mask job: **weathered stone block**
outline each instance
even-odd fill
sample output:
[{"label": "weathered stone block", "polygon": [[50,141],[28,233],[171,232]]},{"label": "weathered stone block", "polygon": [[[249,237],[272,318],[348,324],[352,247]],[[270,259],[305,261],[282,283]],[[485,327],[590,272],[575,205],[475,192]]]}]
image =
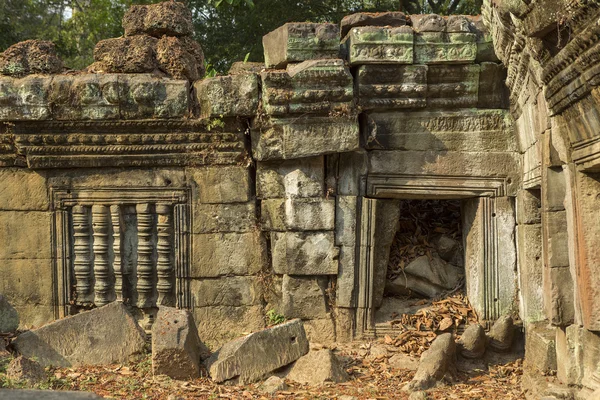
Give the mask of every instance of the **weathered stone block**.
[{"label": "weathered stone block", "polygon": [[123,25],[125,32],[125,36],[129,36],[143,34],[147,34],[159,37],[164,35],[171,36],[190,36],[194,33],[191,10],[180,2],[160,2],[162,3],[147,5],[134,5],[130,7],[123,17]]},{"label": "weathered stone block", "polygon": [[507,112],[500,110],[464,110],[459,112],[455,111],[426,111],[370,113],[365,125],[366,141],[366,148],[373,149],[407,150],[428,151],[436,150],[441,152],[452,151],[474,151],[517,152],[517,146],[510,122],[510,118]]},{"label": "weathered stone block", "polygon": [[206,167],[186,170],[186,175],[189,181],[195,189],[194,193],[196,201],[202,203],[241,203],[250,201],[252,197],[252,184],[249,169],[241,166],[219,166],[217,167]]},{"label": "weathered stone block", "polygon": [[365,193],[366,177],[368,169],[368,157],[366,151],[360,151],[340,154],[339,158],[338,173],[338,183],[337,194],[341,195],[358,196]]},{"label": "weathered stone block", "polygon": [[248,232],[257,229],[256,208],[256,203],[252,201],[245,203],[217,204],[195,204],[193,208],[193,233],[235,232]]},{"label": "weathered stone block", "polygon": [[48,178],[47,182],[49,187],[69,187],[94,188],[106,186],[108,181],[112,187],[128,188],[135,186],[168,187],[179,188],[186,187],[187,184],[185,176],[185,172],[183,168],[159,168],[153,169],[109,168],[99,169],[83,168],[78,170],[75,174],[73,170],[54,170],[48,174]]},{"label": "weathered stone block", "polygon": [[259,98],[258,83],[258,78],[256,74],[246,74],[242,75],[224,76],[203,79],[194,83],[196,94],[200,107],[200,114],[202,118],[214,118],[233,117],[240,116],[247,117],[255,115],[257,111]]},{"label": "weathered stone block", "polygon": [[0,213],[0,237],[3,241],[3,245],[0,248],[0,260],[13,259],[51,259],[51,215],[47,212],[11,211],[4,211]]},{"label": "weathered stone block", "polygon": [[49,118],[51,113],[48,101],[48,96],[50,89],[51,77],[29,76],[21,79],[17,79],[5,77],[0,77],[0,120],[9,121],[45,120]]},{"label": "weathered stone block", "polygon": [[189,82],[185,80],[175,80],[163,78],[158,78],[149,74],[119,74],[120,102],[120,118],[125,119],[168,118],[183,118],[187,116],[189,108]]},{"label": "weathered stone block", "polygon": [[152,327],[152,370],[154,375],[166,375],[174,379],[183,380],[193,379],[200,376],[200,363],[202,347],[193,317],[188,310],[180,310],[169,307],[160,307],[157,314],[156,319]]},{"label": "weathered stone block", "polygon": [[409,26],[391,27],[364,26],[350,29],[349,33],[344,40],[342,45],[345,49],[346,56],[350,65],[375,64],[413,64],[413,31]]},{"label": "weathered stone block", "polygon": [[337,342],[344,343],[351,342],[354,338],[354,329],[356,317],[355,316],[356,313],[354,308],[337,307],[335,310],[335,317],[336,339]]},{"label": "weathered stone block", "polygon": [[339,268],[336,286],[336,305],[339,307],[355,307],[355,293],[356,255],[356,247],[344,246],[340,246],[339,263]]},{"label": "weathered stone block", "polygon": [[566,183],[567,175],[560,166],[553,168],[545,168],[542,173],[543,185],[547,190],[542,190],[542,206],[544,211],[561,211],[565,210],[565,206],[564,206],[566,194]]},{"label": "weathered stone block", "polygon": [[13,381],[20,381],[24,383],[29,387],[32,387],[37,384],[41,383],[47,379],[44,368],[37,362],[22,356],[18,356],[17,358],[12,359],[6,368],[6,377]]},{"label": "weathered stone block", "polygon": [[359,149],[359,127],[356,117],[331,117],[300,116],[293,118],[270,118],[266,124],[254,126],[252,130],[252,154],[258,160],[293,159],[333,153],[352,151]]},{"label": "weathered stone block", "polygon": [[262,233],[258,230],[253,232],[239,233],[194,234],[192,238],[193,246],[190,272],[191,278],[217,277],[227,275],[252,275],[258,273],[266,266],[268,261],[266,253],[266,241]]},{"label": "weathered stone block", "polygon": [[414,60],[415,64],[433,64],[446,63],[465,64],[474,62],[477,55],[477,50],[476,35],[469,32],[448,33],[442,32],[422,32],[414,34]]},{"label": "weathered stone block", "polygon": [[77,76],[65,75],[57,75],[52,80],[49,97],[53,118],[59,120],[95,120],[118,119],[120,115],[119,103],[120,99],[119,86],[119,75],[113,74],[86,74]]},{"label": "weathered stone block", "polygon": [[506,70],[501,63],[483,62],[481,66],[479,81],[478,95],[479,97],[477,107],[482,108],[496,109],[501,108],[508,108],[509,104],[508,97],[508,90],[505,84],[506,78]]},{"label": "weathered stone block", "polygon": [[436,337],[432,343],[430,348],[422,355],[418,369],[412,381],[402,389],[406,391],[412,391],[425,390],[434,386],[437,382],[442,380],[447,371],[452,368],[455,359],[456,347],[453,335],[449,333],[445,333]]},{"label": "weathered stone block", "polygon": [[280,312],[288,318],[316,319],[320,319],[328,317],[327,292],[328,279],[325,277],[304,277],[284,275],[282,285],[282,299]]},{"label": "weathered stone block", "polygon": [[330,200],[319,198],[290,198],[286,199],[271,199],[263,200],[261,204],[261,222],[264,229],[279,231],[294,230],[310,231],[321,230],[334,230],[335,226],[335,200],[331,199]]},{"label": "weathered stone block", "polygon": [[517,225],[517,240],[519,265],[520,297],[520,302],[521,318],[526,322],[536,322],[545,318],[544,307],[543,281],[542,242],[541,225]]},{"label": "weathered stone block", "polygon": [[569,242],[568,233],[566,229],[567,225],[567,215],[566,211],[559,211],[555,212],[542,212],[543,230],[543,234],[545,246],[545,260],[546,266],[550,268],[559,267],[566,267],[570,265],[569,258]]},{"label": "weathered stone block", "polygon": [[345,16],[340,23],[341,29],[341,37],[344,38],[352,28],[367,26],[386,26],[395,27],[407,25],[408,21],[406,15],[402,12],[391,11],[389,12],[381,12],[377,13],[361,12]]},{"label": "weathered stone block", "polygon": [[301,320],[295,320],[255,333],[226,344],[206,362],[212,379],[217,382],[222,382],[236,378],[240,384],[246,384],[259,380],[269,373],[298,359],[309,351],[309,345]]},{"label": "weathered stone block", "polygon": [[278,274],[305,275],[336,275],[338,272],[338,263],[339,249],[334,246],[333,232],[320,232],[316,233],[294,232],[273,232],[271,235],[271,250],[273,261],[273,269]]},{"label": "weathered stone block", "polygon": [[427,65],[363,65],[358,68],[357,81],[359,104],[362,110],[407,108],[411,109],[425,107],[427,102]]},{"label": "weathered stone block", "polygon": [[333,345],[337,341],[336,328],[331,317],[328,315],[326,318],[314,319],[303,321],[307,337],[310,343],[317,343],[327,345]]},{"label": "weathered stone block", "polygon": [[323,196],[325,192],[324,185],[324,173],[325,169],[323,156],[292,160],[269,162],[257,162],[256,182],[257,197],[262,199],[277,198],[314,197],[318,197]]},{"label": "weathered stone block", "polygon": [[44,173],[39,171],[32,171],[20,168],[0,168],[0,210],[37,211],[43,211],[48,210],[49,204],[49,200],[46,185],[46,177]]},{"label": "weathered stone block", "polygon": [[557,376],[560,381],[568,385],[580,385],[583,377],[583,354],[585,350],[583,342],[583,328],[578,325],[571,325],[565,328],[556,328],[556,340]]},{"label": "weathered stone block", "polygon": [[555,332],[556,328],[548,327],[546,322],[542,322],[537,324],[528,324],[526,327],[525,354],[525,365],[538,371],[544,374],[549,374],[557,370],[556,344],[555,340],[556,334]]},{"label": "weathered stone block", "polygon": [[15,332],[19,325],[19,316],[17,311],[9,302],[4,296],[0,294],[0,333],[6,333]]},{"label": "weathered stone block", "polygon": [[573,323],[575,317],[574,304],[574,290],[573,279],[569,267],[560,267],[544,268],[543,283],[544,302],[546,309],[546,314],[548,319],[553,325],[560,326],[566,326]]},{"label": "weathered stone block", "polygon": [[350,378],[336,357],[330,349],[323,349],[316,351],[311,351],[296,361],[291,368],[286,378],[299,383],[315,386],[321,385],[328,382],[335,383],[347,382]]},{"label": "weathered stone block", "polygon": [[130,356],[143,352],[146,338],[144,333],[122,303],[114,302],[108,305],[54,322],[37,329],[23,333],[13,342],[16,349],[23,355],[30,358],[34,357],[44,366],[50,365],[64,367],[87,365],[96,365],[118,363],[127,363]]},{"label": "weathered stone block", "polygon": [[265,314],[262,306],[243,306],[239,307],[225,306],[209,306],[207,307],[197,307],[192,311],[197,324],[199,336],[205,344],[214,350],[218,348],[227,342],[246,333],[262,329],[265,327]]},{"label": "weathered stone block", "polygon": [[301,63],[288,66],[286,70],[266,70],[261,73],[262,83],[262,98],[264,111],[270,115],[318,113],[324,114],[349,112],[353,106],[353,78],[348,68],[341,59],[323,59],[319,60],[309,60]]},{"label": "weathered stone block", "polygon": [[516,197],[517,207],[517,222],[519,225],[528,224],[541,224],[541,205],[540,192],[532,190],[519,190]]},{"label": "weathered stone block", "polygon": [[460,107],[466,108],[477,107],[478,101],[480,65],[430,65],[428,71],[427,78],[428,82],[427,95],[427,107],[461,108]]},{"label": "weathered stone block", "polygon": [[265,63],[267,68],[283,68],[289,63],[307,61],[305,60],[328,58],[338,58],[339,54],[339,45],[340,35],[339,28],[336,24],[322,23],[288,23],[271,32],[263,37],[263,45],[265,53]]},{"label": "weathered stone block", "polygon": [[33,74],[57,74],[63,71],[64,66],[61,59],[58,57],[54,43],[49,41],[37,40],[26,40],[9,46],[4,52],[0,53],[0,74],[11,76],[23,76]]},{"label": "weathered stone block", "polygon": [[358,198],[357,196],[336,196],[336,245],[354,246],[356,244],[357,228],[357,220]]},{"label": "weathered stone block", "polygon": [[261,300],[262,289],[256,277],[240,276],[238,277],[222,277],[215,279],[192,280],[190,284],[194,307],[223,306],[234,307],[259,305]]}]

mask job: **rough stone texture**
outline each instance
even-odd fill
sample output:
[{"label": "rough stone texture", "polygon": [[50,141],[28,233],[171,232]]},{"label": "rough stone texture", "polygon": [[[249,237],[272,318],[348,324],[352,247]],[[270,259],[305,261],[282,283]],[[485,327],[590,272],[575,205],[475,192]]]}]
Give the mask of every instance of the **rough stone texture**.
[{"label": "rough stone texture", "polygon": [[260,305],[262,291],[260,284],[256,277],[246,276],[232,277],[221,277],[217,279],[212,279],[192,280],[190,283],[190,288],[193,299],[193,305],[196,307],[219,306],[229,306],[234,307]]},{"label": "rough stone texture", "polygon": [[402,12],[389,11],[391,12],[372,13],[364,12],[352,14],[344,17],[341,22],[341,37],[344,38],[352,28],[366,26],[385,26],[398,27],[407,25],[407,16]]},{"label": "rough stone texture", "polygon": [[265,67],[264,63],[254,62],[247,62],[239,61],[233,63],[228,72],[228,76],[229,75],[252,74],[259,73],[266,68]]},{"label": "rough stone texture", "polygon": [[412,357],[403,353],[399,352],[388,359],[388,363],[391,368],[404,370],[417,371],[419,365],[419,361]]},{"label": "rough stone texture", "polygon": [[485,331],[480,324],[471,324],[465,329],[458,342],[461,355],[466,358],[481,358],[485,352],[486,338]]},{"label": "rough stone texture", "polygon": [[0,295],[0,333],[8,333],[16,331],[19,325],[19,315],[17,311],[9,302],[3,295]]},{"label": "rough stone texture", "polygon": [[103,399],[103,398],[93,393],[69,391],[32,390],[12,389],[0,389],[0,399],[13,400],[92,400]]},{"label": "rough stone texture", "polygon": [[288,198],[286,199],[270,199],[261,201],[261,222],[264,229],[278,231],[295,230],[306,231],[333,230],[335,227],[335,200],[331,199],[313,198]]},{"label": "rough stone texture", "polygon": [[194,319],[189,311],[163,306],[159,308],[155,321],[152,327],[152,370],[154,375],[166,375],[174,379],[183,380],[190,380],[200,376],[200,361],[203,346],[200,341]]},{"label": "rough stone texture", "polygon": [[256,181],[256,187],[257,197],[262,199],[275,198],[318,197],[323,196],[325,192],[324,183],[324,156],[284,161],[262,162],[257,162]]},{"label": "rough stone texture", "polygon": [[536,324],[530,324],[526,326],[525,356],[526,360],[525,365],[528,368],[534,369],[545,375],[553,373],[557,371],[556,336],[556,328],[550,327],[544,321]]},{"label": "rough stone texture", "polygon": [[288,318],[315,319],[325,318],[328,316],[327,293],[327,278],[300,277],[284,275],[282,283],[282,299],[280,307],[281,313]]},{"label": "rough stone texture", "polygon": [[499,318],[493,325],[488,333],[488,342],[491,349],[498,351],[508,351],[512,346],[514,335],[514,325],[512,317],[508,315],[506,315]]},{"label": "rough stone texture", "polygon": [[334,383],[341,383],[349,380],[349,376],[340,364],[336,357],[330,349],[323,349],[316,351],[311,351],[299,359],[294,363],[286,377],[288,379],[296,382],[313,386],[318,386],[329,382]]},{"label": "rough stone texture", "polygon": [[38,40],[28,40],[13,45],[8,48],[2,53],[0,53],[0,75],[5,75],[19,77],[34,74],[56,74],[62,72],[64,65],[56,53],[55,45],[51,42]]},{"label": "rough stone texture", "polygon": [[556,356],[557,376],[560,381],[568,385],[580,385],[583,377],[583,354],[585,350],[583,344],[583,327],[576,325],[571,325],[565,328],[555,328],[556,336],[556,349],[555,347]]},{"label": "rough stone texture", "polygon": [[119,302],[114,302],[106,306],[53,322],[40,328],[22,333],[13,343],[18,352],[26,357],[35,358],[43,366],[54,366],[67,367],[85,365],[96,365],[116,363],[127,363],[130,357],[143,351],[146,338],[145,334],[123,304]]},{"label": "rough stone texture", "polygon": [[255,333],[226,344],[206,362],[212,379],[217,382],[222,382],[236,378],[240,384],[250,383],[262,378],[267,374],[298,359],[309,351],[309,346],[301,320],[295,320]]},{"label": "rough stone texture", "polygon": [[200,44],[190,38],[180,38],[164,36],[158,41],[156,48],[156,58],[160,69],[169,76],[175,79],[186,79],[192,81],[201,79],[205,76],[204,54]]},{"label": "rough stone texture", "polygon": [[200,114],[202,118],[212,118],[219,119],[225,117],[252,116],[257,112],[259,99],[258,84],[258,79],[256,74],[242,74],[244,75],[223,76],[208,78],[196,82],[194,86],[200,107]]},{"label": "rough stone texture", "polygon": [[414,38],[412,29],[408,26],[392,27],[386,27],[366,26],[360,27],[352,28],[344,40],[343,45],[348,60],[351,65],[374,64],[412,64],[414,56],[413,44]]},{"label": "rough stone texture", "polygon": [[334,246],[333,232],[317,232],[313,233],[301,232],[273,232],[271,235],[271,249],[273,269],[278,274],[303,275],[337,275],[338,269],[339,249]]},{"label": "rough stone texture", "polygon": [[249,169],[241,166],[222,166],[214,167],[207,167],[187,170],[187,177],[195,190],[195,198],[197,202],[214,204],[223,203],[242,203],[250,201],[252,197],[252,182]]},{"label": "rough stone texture", "polygon": [[338,26],[334,24],[302,23],[288,23],[271,32],[263,37],[263,46],[265,50],[265,63],[268,68],[284,68],[288,63],[299,62],[313,59],[334,58],[338,58],[339,52],[339,38],[340,34]]},{"label": "rough stone texture", "polygon": [[543,286],[542,273],[543,268],[542,257],[542,240],[541,225],[517,225],[517,241],[519,261],[520,297],[520,314],[522,319],[527,322],[536,322],[545,319]]},{"label": "rough stone texture", "polygon": [[265,312],[262,306],[242,306],[238,307],[230,306],[209,306],[205,307],[196,307],[193,311],[194,318],[198,327],[198,333],[203,342],[213,350],[215,350],[229,341],[247,333],[259,330],[265,328]]},{"label": "rough stone texture", "polygon": [[462,107],[466,108],[477,107],[479,100],[479,95],[480,65],[432,65],[428,67],[427,76],[427,106],[432,107],[451,108]]},{"label": "rough stone texture", "polygon": [[517,192],[516,203],[517,222],[519,225],[528,224],[541,224],[541,201],[539,191],[525,190],[520,190]]},{"label": "rough stone texture", "polygon": [[134,5],[130,7],[123,17],[123,25],[125,32],[125,36],[131,36],[135,35],[146,34],[160,38],[164,35],[171,36],[189,36],[194,33],[192,19],[192,13],[182,2],[165,2],[155,4],[147,5]]},{"label": "rough stone texture", "polygon": [[426,107],[427,103],[427,75],[428,67],[423,65],[360,65],[356,77],[358,92],[358,99],[361,109],[366,110],[398,109],[405,108],[412,109]]},{"label": "rough stone texture", "polygon": [[121,76],[119,82],[122,87],[123,94],[119,97],[120,116],[124,119],[153,118],[181,118],[187,115],[189,107],[189,82],[180,80],[171,80],[163,78],[158,78],[152,75],[142,74],[137,75],[129,75]]},{"label": "rough stone texture", "polygon": [[429,349],[422,354],[419,367],[413,379],[402,389],[408,391],[414,391],[425,390],[430,388],[443,379],[447,372],[454,368],[456,347],[454,341],[453,335],[448,332],[437,337],[432,343]]},{"label": "rough stone texture", "polygon": [[46,379],[46,374],[44,368],[37,362],[22,356],[13,359],[8,365],[6,369],[6,376],[8,379],[26,382],[28,386],[32,386]]},{"label": "rough stone texture", "polygon": [[269,160],[294,159],[333,153],[354,151],[360,147],[359,140],[360,135],[357,119],[353,117],[341,117],[321,116],[317,117],[305,116],[298,116],[293,118],[271,118],[263,124],[255,124],[251,132],[252,151],[253,157],[260,161]]},{"label": "rough stone texture", "polygon": [[266,241],[262,233],[258,231],[245,233],[227,233],[197,234],[192,237],[194,245],[190,274],[192,278],[207,278],[231,275],[253,275],[264,269],[268,263]]},{"label": "rough stone texture", "polygon": [[307,337],[311,343],[316,343],[331,346],[338,342],[339,339],[336,334],[337,327],[329,316],[324,318],[314,319],[304,321]]},{"label": "rough stone texture", "polygon": [[261,384],[260,389],[263,392],[270,394],[274,394],[279,391],[284,391],[288,389],[287,385],[283,379],[275,375],[270,377]]},{"label": "rough stone texture", "polygon": [[194,219],[193,233],[235,232],[250,232],[257,229],[256,212],[256,205],[254,201],[244,203],[218,204],[197,204],[194,208]]}]

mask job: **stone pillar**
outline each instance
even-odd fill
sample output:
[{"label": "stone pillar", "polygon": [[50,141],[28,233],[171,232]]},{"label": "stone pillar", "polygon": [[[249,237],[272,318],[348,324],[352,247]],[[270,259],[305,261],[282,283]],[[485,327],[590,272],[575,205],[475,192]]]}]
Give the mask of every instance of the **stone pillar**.
[{"label": "stone pillar", "polygon": [[137,280],[137,307],[142,308],[153,307],[154,277],[153,258],[154,246],[152,240],[153,232],[152,234],[153,223],[152,206],[149,204],[138,204],[136,207],[137,216],[138,238]]},{"label": "stone pillar", "polygon": [[172,207],[167,204],[158,204],[156,207],[156,212],[158,216],[157,227],[157,250],[158,254],[157,265],[157,286],[158,296],[157,305],[161,305],[172,306],[174,302],[174,268],[172,256],[172,246],[173,226]]},{"label": "stone pillar", "polygon": [[76,283],[76,291],[77,295],[76,302],[79,305],[89,305],[93,304],[92,282],[92,270],[91,243],[90,239],[91,233],[89,207],[77,205],[73,207],[72,212],[74,243],[74,272]]},{"label": "stone pillar", "polygon": [[109,257],[108,253],[109,249],[109,228],[110,220],[109,207],[105,205],[94,205],[92,208],[92,221],[94,244],[93,242],[94,261],[93,265],[94,269],[95,283],[94,287],[95,295],[94,304],[100,307],[107,304],[113,300],[112,290],[113,288],[112,276],[109,263]]},{"label": "stone pillar", "polygon": [[115,283],[114,288],[117,301],[123,301],[123,270],[121,250],[121,225],[122,223],[120,207],[119,205],[112,205],[110,208],[113,239],[113,270],[115,278]]}]

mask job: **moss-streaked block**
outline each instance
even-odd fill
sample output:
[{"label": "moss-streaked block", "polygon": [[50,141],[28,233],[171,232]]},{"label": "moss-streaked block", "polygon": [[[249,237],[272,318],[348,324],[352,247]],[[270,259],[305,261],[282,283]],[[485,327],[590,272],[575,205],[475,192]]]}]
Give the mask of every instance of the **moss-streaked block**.
[{"label": "moss-streaked block", "polygon": [[343,43],[344,50],[350,65],[373,64],[412,64],[414,55],[413,48],[413,31],[409,26],[393,27],[386,27],[366,26],[362,27],[352,28]]}]

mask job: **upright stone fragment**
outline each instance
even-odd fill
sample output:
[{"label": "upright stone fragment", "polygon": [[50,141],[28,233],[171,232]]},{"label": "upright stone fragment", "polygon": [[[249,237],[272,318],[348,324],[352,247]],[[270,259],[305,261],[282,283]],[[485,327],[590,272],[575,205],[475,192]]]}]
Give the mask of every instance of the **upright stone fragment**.
[{"label": "upright stone fragment", "polygon": [[337,25],[328,23],[288,23],[271,32],[263,37],[263,45],[265,53],[265,63],[267,68],[283,68],[290,63],[323,58],[338,58],[339,54],[339,28]]},{"label": "upright stone fragment", "polygon": [[216,118],[246,116],[247,117],[253,116],[257,112],[259,99],[258,84],[258,79],[256,74],[245,74],[241,75],[225,76],[204,79],[195,83],[194,86],[196,94],[200,107],[200,114],[202,118]]},{"label": "upright stone fragment", "polygon": [[460,348],[460,354],[464,357],[473,359],[482,357],[485,351],[486,337],[483,327],[479,324],[472,324],[467,327],[461,336],[458,343]]},{"label": "upright stone fragment", "polygon": [[311,351],[307,354],[296,361],[287,375],[286,378],[299,383],[308,384],[312,386],[316,386],[328,383],[340,383],[348,381],[349,377],[345,370],[341,366],[339,361],[330,349],[324,349],[316,351]]},{"label": "upright stone fragment", "polygon": [[413,379],[402,389],[406,391],[413,391],[426,390],[434,386],[437,382],[442,380],[447,372],[448,372],[454,367],[456,346],[454,341],[453,334],[446,333],[439,336],[434,340],[429,349],[422,354],[419,367]]},{"label": "upright stone fragment", "polygon": [[218,383],[237,378],[238,383],[243,384],[250,383],[261,379],[269,373],[298,359],[309,351],[309,345],[301,319],[297,319],[286,323],[254,333],[226,344],[206,361],[212,379]]},{"label": "upright stone fragment", "polygon": [[412,64],[414,56],[413,45],[414,38],[412,29],[408,26],[392,27],[384,27],[367,26],[363,27],[352,28],[343,43],[344,52],[350,65],[375,64]]},{"label": "upright stone fragment", "polygon": [[43,366],[73,367],[83,365],[97,365],[117,363],[128,363],[131,356],[143,352],[146,338],[145,334],[123,304],[119,302],[113,302],[103,307],[88,311],[50,323],[40,328],[25,332],[18,336],[13,343],[18,352],[28,358],[34,358]]},{"label": "upright stone fragment", "polygon": [[261,72],[262,84],[262,97],[264,110],[267,114],[276,115],[315,113],[326,114],[340,112],[348,113],[353,108],[353,79],[349,70],[341,59],[321,59],[319,60],[310,60],[297,64],[288,66],[287,70],[269,70]]},{"label": "upright stone fragment", "polygon": [[202,351],[202,347],[194,320],[190,312],[186,310],[180,310],[170,307],[160,307],[155,321],[152,327],[152,367],[154,375],[164,374],[174,379],[185,380],[200,377],[200,363]]},{"label": "upright stone fragment", "polygon": [[494,323],[492,327],[488,333],[489,345],[492,349],[499,351],[507,351],[511,348],[514,336],[514,325],[512,317],[510,315],[506,315],[501,317]]}]

